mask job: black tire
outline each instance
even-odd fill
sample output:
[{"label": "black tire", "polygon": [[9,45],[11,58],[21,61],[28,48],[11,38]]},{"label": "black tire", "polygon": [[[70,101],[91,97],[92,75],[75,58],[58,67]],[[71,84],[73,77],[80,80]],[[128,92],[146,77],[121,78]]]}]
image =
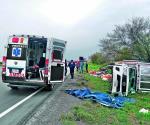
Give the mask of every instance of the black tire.
[{"label": "black tire", "polygon": [[54,85],[52,84],[48,84],[45,88],[45,90],[50,91],[52,91],[54,87]]},{"label": "black tire", "polygon": [[11,86],[9,87],[13,90],[17,90],[19,88],[17,87]]}]

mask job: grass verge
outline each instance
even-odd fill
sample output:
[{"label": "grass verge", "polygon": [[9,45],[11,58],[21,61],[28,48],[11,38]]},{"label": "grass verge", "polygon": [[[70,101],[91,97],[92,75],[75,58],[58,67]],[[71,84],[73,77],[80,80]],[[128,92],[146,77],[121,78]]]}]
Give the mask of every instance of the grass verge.
[{"label": "grass verge", "polygon": [[[77,125],[80,123],[82,123],[84,125],[129,125],[150,125],[150,113],[147,114],[139,113],[139,110],[142,108],[148,109],[150,112],[150,93],[135,93],[137,94],[130,95],[128,96],[136,99],[136,103],[132,104],[130,103],[126,103],[124,107],[120,109],[116,109],[105,107],[99,104],[89,101],[82,101],[84,102],[80,105],[73,106],[69,113],[63,115],[61,119],[63,125]],[[77,74],[79,76],[77,77],[82,77],[81,79],[77,81],[79,86],[84,87],[88,87],[92,89],[94,91],[98,91],[106,93],[109,91],[110,87],[110,83],[106,82],[108,81],[103,81],[99,78],[98,78],[91,76],[88,74],[81,75]],[[84,82],[83,80],[84,78]]]}]

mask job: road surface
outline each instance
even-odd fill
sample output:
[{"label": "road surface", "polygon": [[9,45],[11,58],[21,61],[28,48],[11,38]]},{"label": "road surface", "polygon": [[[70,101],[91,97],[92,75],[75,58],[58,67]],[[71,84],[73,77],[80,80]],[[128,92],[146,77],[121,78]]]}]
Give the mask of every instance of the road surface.
[{"label": "road surface", "polygon": [[[36,108],[37,109],[43,102],[43,101],[47,99],[47,97],[51,96],[60,85],[56,85],[54,89],[55,90],[50,92],[42,90],[41,91],[36,88],[20,88],[17,90],[11,90],[9,87],[8,88],[6,83],[2,83],[1,76],[1,66],[0,69],[0,125],[17,125],[21,123],[23,121],[29,116],[32,115]],[[30,96],[31,95],[32,97],[28,99],[24,102],[23,103],[21,102],[26,98]],[[32,94],[36,93],[34,92],[38,92],[33,96],[30,94]],[[22,103],[22,104],[18,105],[18,103]]]}]

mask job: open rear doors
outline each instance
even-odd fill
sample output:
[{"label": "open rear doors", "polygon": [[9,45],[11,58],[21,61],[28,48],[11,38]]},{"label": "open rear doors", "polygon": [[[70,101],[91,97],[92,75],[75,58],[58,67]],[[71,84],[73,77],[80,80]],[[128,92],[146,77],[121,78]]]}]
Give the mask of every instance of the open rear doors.
[{"label": "open rear doors", "polygon": [[50,66],[50,76],[49,78],[51,83],[62,83],[64,80],[65,65],[64,62],[64,56],[66,45],[66,41],[61,40],[53,38],[51,40],[51,62],[49,68]]}]

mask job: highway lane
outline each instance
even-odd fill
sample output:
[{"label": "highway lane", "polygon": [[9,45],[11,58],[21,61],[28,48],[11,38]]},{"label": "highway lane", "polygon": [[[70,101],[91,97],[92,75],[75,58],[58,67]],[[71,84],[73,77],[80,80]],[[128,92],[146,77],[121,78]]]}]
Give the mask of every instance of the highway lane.
[{"label": "highway lane", "polygon": [[[50,92],[46,91],[41,91],[19,106],[1,118],[0,119],[0,125],[16,125],[20,124],[30,116],[35,110],[38,106],[42,104],[44,100],[46,100],[48,96],[52,95],[55,91],[60,85],[56,85],[54,89],[55,90]],[[7,88],[7,84],[2,83],[1,79],[1,75],[0,76],[0,114],[8,109],[12,106],[19,102],[36,91],[37,91],[37,89],[29,88],[20,88],[17,90],[11,90],[8,86]],[[0,69],[0,74],[1,74],[1,70]]]},{"label": "highway lane", "polygon": [[23,88],[16,90],[12,90],[11,88],[7,87],[7,84],[3,83],[2,84],[1,73],[1,68],[0,70],[0,113],[7,109],[9,107],[10,107],[21,100],[35,91],[37,90],[35,89],[28,88],[28,89]]}]

